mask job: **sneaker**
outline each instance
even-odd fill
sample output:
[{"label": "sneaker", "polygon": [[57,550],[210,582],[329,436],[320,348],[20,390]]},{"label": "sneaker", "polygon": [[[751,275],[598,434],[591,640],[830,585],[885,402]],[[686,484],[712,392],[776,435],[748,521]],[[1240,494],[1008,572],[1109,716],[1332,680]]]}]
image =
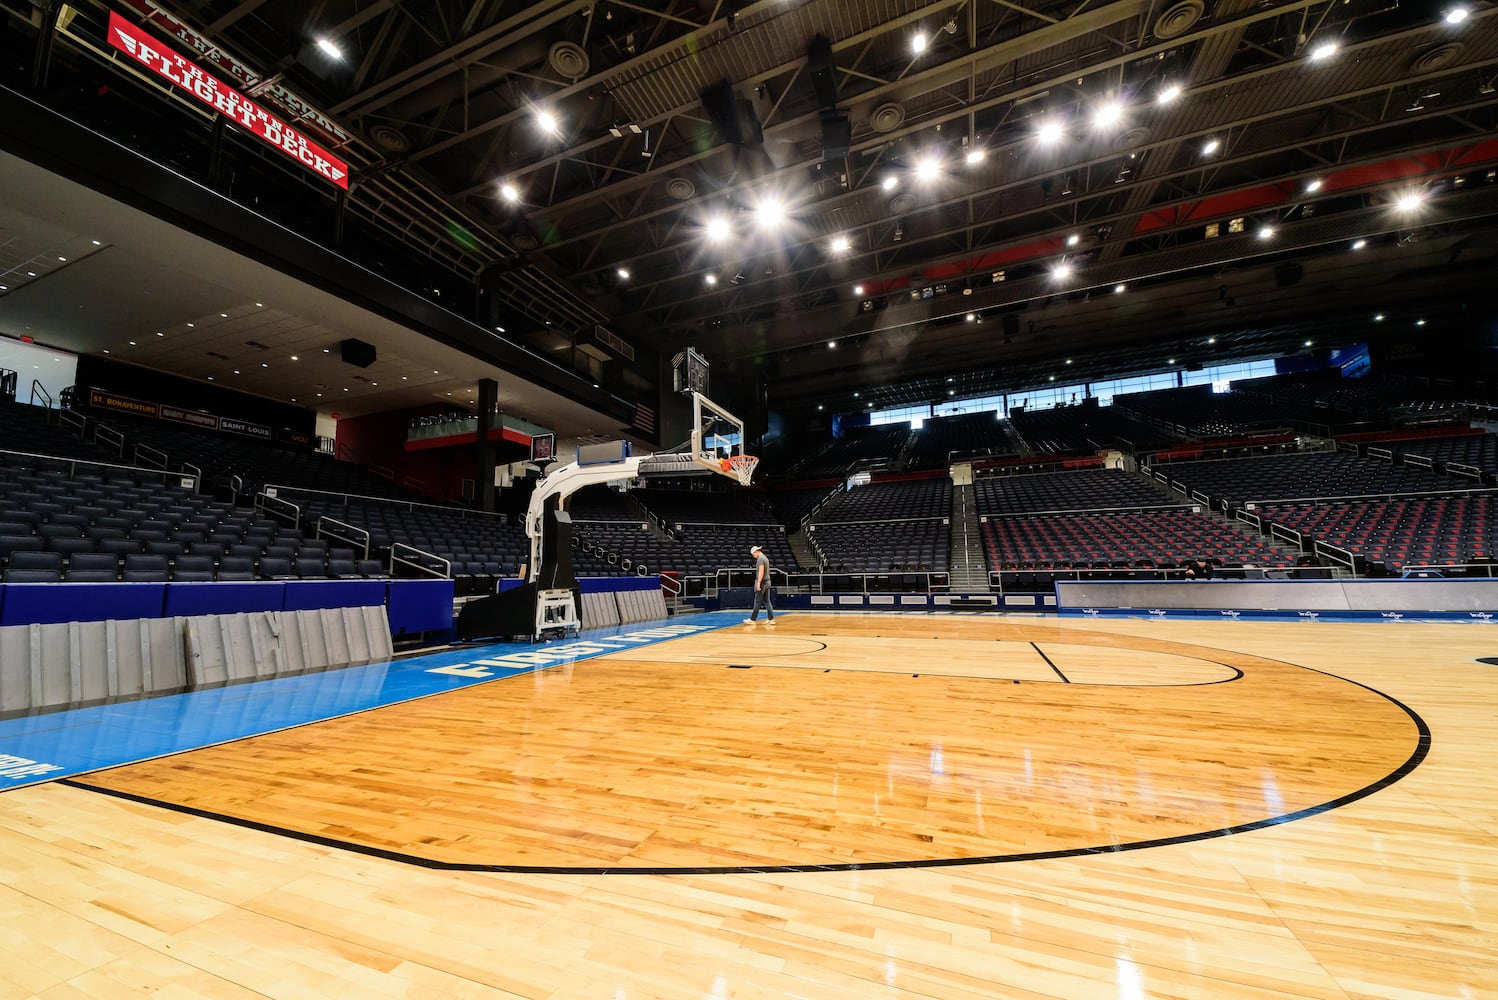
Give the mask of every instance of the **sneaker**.
[{"label": "sneaker", "polygon": [[743,624],[756,624],[756,620],[751,618],[752,619],[747,619],[743,620]]},{"label": "sneaker", "polygon": [[774,626],[776,623],[774,619],[769,619],[766,623],[768,625]]}]

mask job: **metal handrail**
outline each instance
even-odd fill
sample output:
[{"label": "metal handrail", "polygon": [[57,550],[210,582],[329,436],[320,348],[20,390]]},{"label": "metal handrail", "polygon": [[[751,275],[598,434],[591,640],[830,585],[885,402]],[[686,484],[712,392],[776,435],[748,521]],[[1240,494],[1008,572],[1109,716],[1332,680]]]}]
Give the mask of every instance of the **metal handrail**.
[{"label": "metal handrail", "polygon": [[[300,524],[301,520],[301,506],[276,496],[272,496],[262,491],[256,495],[254,502],[254,510],[265,513],[277,518],[285,519],[289,518],[293,526]],[[276,510],[271,505],[279,505],[290,510]]]},{"label": "metal handrail", "polygon": [[[395,577],[395,568],[397,564],[410,567],[422,573],[431,575],[435,578],[452,579],[451,561],[435,554],[401,542],[397,542],[391,545],[389,563],[390,576]],[[439,574],[430,566],[409,558],[401,558],[398,554],[398,550],[404,550],[443,564],[445,571]]]},{"label": "metal handrail", "polygon": [[392,505],[409,509],[422,508],[458,513],[465,515],[471,514],[501,519],[507,523],[507,515],[502,513],[477,510],[391,498],[323,490],[307,487],[267,483],[261,489],[274,489],[278,493],[287,492],[341,498],[346,509],[350,500],[358,500]]},{"label": "metal handrail", "polygon": [[141,461],[143,457],[152,461],[159,463],[159,468],[166,470],[169,465],[169,456],[164,452],[148,445],[139,443],[135,445],[133,456],[136,461]]},{"label": "metal handrail", "polygon": [[[321,538],[327,537],[339,541],[351,543],[357,548],[362,548],[363,558],[368,560],[370,551],[371,535],[367,529],[330,517],[323,516],[318,519],[316,529],[316,537]],[[347,529],[353,537],[343,535],[327,529],[326,525],[332,525],[342,529]]]},{"label": "metal handrail", "polygon": [[106,446],[112,446],[117,454],[123,458],[125,453],[126,440],[123,434],[114,428],[104,425],[96,425],[94,439],[96,444],[102,443]]},{"label": "metal handrail", "polygon": [[80,459],[48,454],[26,452],[10,449],[0,449],[0,455],[50,460],[56,462],[65,462],[69,465],[68,478],[75,478],[79,466],[126,472],[164,479],[177,474],[167,470],[95,461],[88,459]]},{"label": "metal handrail", "polygon": [[30,403],[35,406],[38,396],[45,400],[45,406],[49,411],[54,409],[56,405],[52,397],[45,387],[37,379],[33,379],[30,391]]},{"label": "metal handrail", "polygon": [[193,476],[195,480],[195,491],[200,491],[203,480],[202,472],[199,467],[191,463],[183,462],[181,465],[181,471],[185,474],[189,474]]},{"label": "metal handrail", "polygon": [[58,413],[58,419],[59,423],[69,424],[75,427],[79,437],[86,439],[87,419],[81,415],[70,410],[60,410]]}]

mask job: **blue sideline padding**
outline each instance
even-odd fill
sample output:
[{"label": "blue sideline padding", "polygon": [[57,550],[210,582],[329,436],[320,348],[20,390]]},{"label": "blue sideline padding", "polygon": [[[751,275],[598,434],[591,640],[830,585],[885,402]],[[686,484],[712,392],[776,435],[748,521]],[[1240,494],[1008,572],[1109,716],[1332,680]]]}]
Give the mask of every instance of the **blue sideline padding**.
[{"label": "blue sideline padding", "polygon": [[388,614],[392,635],[447,630],[453,628],[454,581],[450,579],[433,579],[429,580],[389,580]]},{"label": "blue sideline padding", "polygon": [[282,610],[284,606],[286,583],[278,581],[258,581],[254,582],[177,582],[166,585],[165,614],[170,617],[189,617],[218,614],[233,614]]},{"label": "blue sideline padding", "polygon": [[153,618],[162,617],[167,583],[12,583],[0,586],[0,626]]},{"label": "blue sideline padding", "polygon": [[281,610],[292,611],[383,605],[386,600],[388,581],[382,580],[316,581],[285,581],[284,603]]}]

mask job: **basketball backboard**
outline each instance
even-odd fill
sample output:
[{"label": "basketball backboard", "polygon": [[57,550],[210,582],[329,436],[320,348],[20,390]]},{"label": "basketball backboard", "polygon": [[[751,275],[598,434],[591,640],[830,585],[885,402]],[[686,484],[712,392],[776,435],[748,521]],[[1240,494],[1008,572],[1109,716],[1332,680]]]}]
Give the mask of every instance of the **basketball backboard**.
[{"label": "basketball backboard", "polygon": [[695,391],[691,393],[693,418],[691,444],[693,463],[712,472],[729,477],[747,485],[740,471],[741,463],[745,458],[743,421],[702,394]]}]

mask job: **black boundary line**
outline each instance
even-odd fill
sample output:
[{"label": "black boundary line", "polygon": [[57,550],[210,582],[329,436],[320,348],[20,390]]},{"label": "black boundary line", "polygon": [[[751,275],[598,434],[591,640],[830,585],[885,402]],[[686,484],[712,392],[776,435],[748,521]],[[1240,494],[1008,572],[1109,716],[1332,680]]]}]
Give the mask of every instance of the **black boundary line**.
[{"label": "black boundary line", "polygon": [[1040,648],[1033,640],[1029,644],[1046,663],[1061,679],[1065,683],[1070,684],[1070,681]]},{"label": "black boundary line", "polygon": [[1118,844],[992,856],[833,864],[673,867],[594,867],[501,865],[445,862],[346,842],[125,792],[92,786],[73,778],[57,779],[54,783],[326,847],[440,871],[466,871],[505,874],[618,875],[712,875],[841,872],[955,867],[1096,856],[1204,841],[1265,829],[1318,815],[1353,803],[1391,786],[1414,771],[1429,754],[1432,743],[1431,732],[1423,718],[1403,702],[1368,685],[1313,668],[1257,656],[1263,660],[1332,677],[1361,688],[1399,707],[1416,726],[1418,737],[1415,748],[1405,762],[1383,777],[1334,799],[1296,811],[1235,826],[1168,837]]}]

